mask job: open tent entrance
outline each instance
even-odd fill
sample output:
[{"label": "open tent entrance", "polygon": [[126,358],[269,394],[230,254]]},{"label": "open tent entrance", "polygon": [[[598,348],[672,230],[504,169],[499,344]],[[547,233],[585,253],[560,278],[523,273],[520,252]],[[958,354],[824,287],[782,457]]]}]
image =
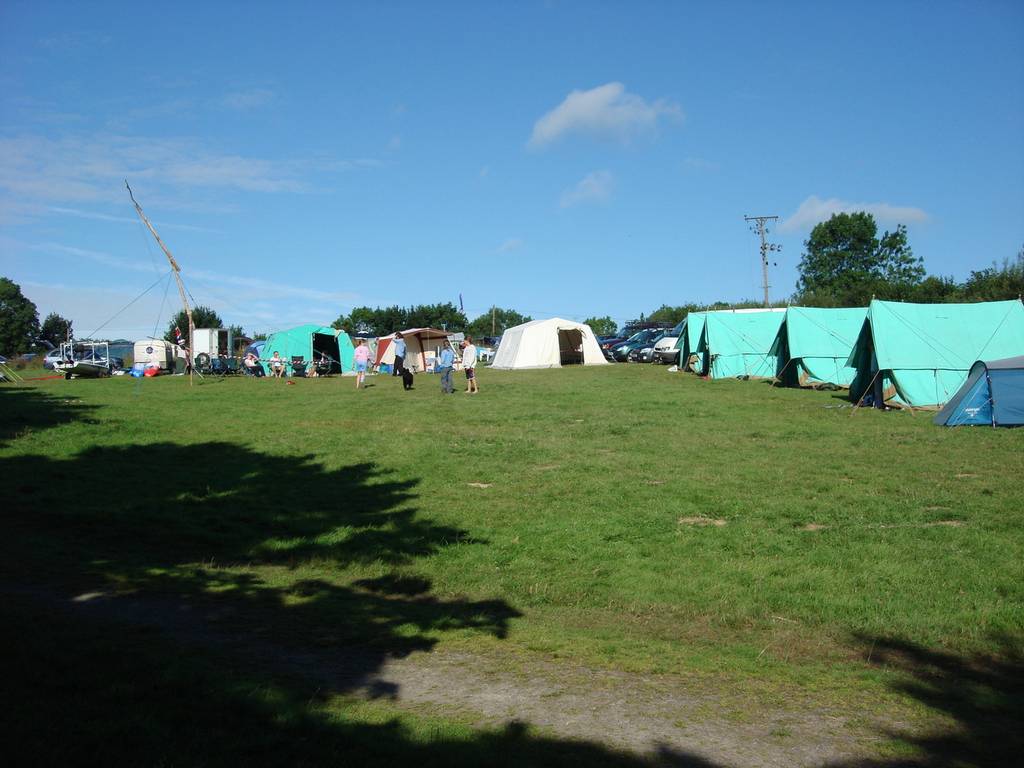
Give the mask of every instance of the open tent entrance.
[{"label": "open tent entrance", "polygon": [[582,347],[583,343],[583,335],[581,330],[573,328],[558,329],[558,336],[560,355],[560,363],[562,366],[578,364],[583,364],[584,360]]},{"label": "open tent entrance", "polygon": [[313,360],[318,361],[326,357],[330,364],[330,374],[338,374],[342,373],[341,357],[338,339],[335,335],[320,333],[312,333],[312,344]]}]

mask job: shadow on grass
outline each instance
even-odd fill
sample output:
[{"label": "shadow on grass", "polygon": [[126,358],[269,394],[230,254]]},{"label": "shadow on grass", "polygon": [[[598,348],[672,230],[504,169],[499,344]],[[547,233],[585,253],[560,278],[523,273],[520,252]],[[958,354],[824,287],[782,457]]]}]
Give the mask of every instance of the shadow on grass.
[{"label": "shadow on grass", "polygon": [[96,408],[74,402],[68,398],[49,394],[27,387],[19,387],[12,385],[2,385],[0,389],[0,447],[4,446],[17,436],[57,426],[79,420],[94,423],[90,415]]},{"label": "shadow on grass", "polygon": [[860,637],[859,641],[869,654],[872,665],[900,673],[893,689],[926,705],[935,712],[947,716],[954,724],[950,729],[921,736],[910,736],[895,730],[885,735],[907,749],[908,757],[834,764],[832,768],[920,768],[924,766],[1003,766],[1020,765],[1024,755],[1024,651],[1019,641],[1009,637],[999,638],[1000,654],[993,656],[966,656],[928,649],[903,640]]},{"label": "shadow on grass", "polygon": [[[414,507],[416,482],[362,462],[330,472],[309,457],[272,457],[235,444],[212,442],[186,446],[163,443],[87,450],[67,460],[32,455],[0,459],[0,474],[23,479],[0,513],[4,528],[0,551],[7,617],[0,660],[8,701],[16,703],[12,738],[39,764],[283,765],[366,764],[480,765],[642,765],[648,761],[588,743],[545,738],[518,724],[483,731],[442,723],[419,728],[388,709],[360,715],[369,698],[399,698],[401,691],[380,674],[388,660],[433,648],[441,632],[485,633],[502,639],[517,611],[502,600],[471,600],[433,595],[431,581],[414,572],[416,561],[445,547],[478,545],[466,531],[425,520]],[[665,751],[652,758],[669,765],[709,767],[701,758]]]}]

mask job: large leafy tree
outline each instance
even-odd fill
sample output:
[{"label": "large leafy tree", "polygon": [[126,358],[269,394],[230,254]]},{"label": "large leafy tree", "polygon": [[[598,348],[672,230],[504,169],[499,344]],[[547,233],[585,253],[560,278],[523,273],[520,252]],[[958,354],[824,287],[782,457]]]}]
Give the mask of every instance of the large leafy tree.
[{"label": "large leafy tree", "polygon": [[[222,320],[216,311],[206,306],[197,306],[192,309],[194,328],[213,328],[218,329],[224,327]],[[176,342],[175,328],[180,328],[183,337],[187,337],[188,331],[188,318],[182,309],[172,318],[164,339],[171,342]]]},{"label": "large leafy tree", "polygon": [[797,287],[799,299],[804,303],[828,305],[864,305],[874,295],[887,298],[907,298],[924,276],[923,260],[914,256],[907,240],[906,228],[899,224],[894,232],[886,232],[878,239],[875,218],[868,212],[836,213],[830,219],[815,226],[805,244],[805,251],[800,263]]},{"label": "large leafy tree", "polygon": [[609,316],[602,317],[590,317],[582,322],[591,328],[595,335],[600,336],[611,336],[617,333],[618,327],[615,321]]},{"label": "large leafy tree", "polygon": [[513,309],[496,308],[492,311],[482,314],[476,318],[466,326],[466,331],[475,338],[500,335],[507,329],[530,321],[531,317],[521,314]]},{"label": "large leafy tree", "polygon": [[40,328],[37,309],[34,303],[23,295],[19,285],[5,277],[0,277],[0,353],[12,355],[28,351],[32,348],[34,339],[38,336]]},{"label": "large leafy tree", "polygon": [[73,335],[72,321],[65,318],[56,313],[50,312],[43,322],[40,331],[39,337],[57,347]]}]

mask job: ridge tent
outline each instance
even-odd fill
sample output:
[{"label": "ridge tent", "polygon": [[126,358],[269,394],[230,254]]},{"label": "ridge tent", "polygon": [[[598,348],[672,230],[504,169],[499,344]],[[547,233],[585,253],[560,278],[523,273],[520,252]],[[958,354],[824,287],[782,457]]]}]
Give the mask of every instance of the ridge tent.
[{"label": "ridge tent", "polygon": [[848,387],[857,371],[846,363],[865,319],[867,308],[821,308],[789,307],[770,351],[776,358],[776,376],[784,386],[803,387],[825,384]]},{"label": "ridge tent", "polygon": [[703,355],[701,374],[716,379],[739,377],[771,378],[775,376],[775,358],[769,352],[786,312],[785,308],[745,309],[706,312],[704,326],[696,351],[698,355]]},{"label": "ridge tent", "polygon": [[948,426],[973,425],[1009,426],[1024,426],[1024,355],[1000,360],[975,362],[964,384],[933,419],[935,424]]},{"label": "ridge tent", "polygon": [[704,328],[706,312],[689,312],[686,318],[686,324],[680,336],[676,346],[680,351],[678,366],[682,370],[699,373],[704,369],[704,355],[698,355],[696,351]]},{"label": "ridge tent", "polygon": [[588,365],[604,365],[608,364],[589,325],[559,318],[551,318],[544,320],[534,320],[505,330],[491,367],[506,370],[559,367],[576,364]]},{"label": "ridge tent", "polygon": [[847,364],[858,371],[850,387],[851,398],[858,403],[870,394],[875,406],[891,405],[927,408],[938,408],[947,403],[962,385],[975,361],[1024,355],[1024,304],[1017,300],[961,304],[916,304],[873,300]]},{"label": "ridge tent", "polygon": [[264,356],[261,362],[269,375],[270,371],[267,360],[277,351],[290,371],[291,357],[301,356],[307,362],[326,357],[331,363],[330,373],[341,373],[351,370],[354,364],[352,343],[347,333],[333,328],[311,324],[307,324],[269,334],[261,349]]},{"label": "ridge tent", "polygon": [[[413,328],[401,331],[406,344],[406,354],[404,358],[405,367],[412,371],[426,371],[433,362],[436,350],[446,344],[448,336],[447,331],[431,328]],[[378,338],[374,365],[379,366],[383,364],[394,366],[395,356],[393,342],[395,338],[395,333]]]}]

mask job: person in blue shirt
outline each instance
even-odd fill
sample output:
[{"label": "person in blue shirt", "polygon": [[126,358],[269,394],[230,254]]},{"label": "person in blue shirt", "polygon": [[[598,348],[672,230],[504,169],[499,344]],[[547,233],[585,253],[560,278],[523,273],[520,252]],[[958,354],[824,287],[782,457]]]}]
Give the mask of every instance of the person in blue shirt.
[{"label": "person in blue shirt", "polygon": [[395,358],[394,367],[392,373],[393,376],[401,376],[404,369],[404,359],[406,352],[406,343],[401,332],[396,332],[393,343],[394,347]]},{"label": "person in blue shirt", "polygon": [[455,357],[454,352],[450,346],[443,347],[437,362],[437,370],[441,375],[441,392],[444,394],[450,394],[454,392],[453,383],[453,369]]}]

